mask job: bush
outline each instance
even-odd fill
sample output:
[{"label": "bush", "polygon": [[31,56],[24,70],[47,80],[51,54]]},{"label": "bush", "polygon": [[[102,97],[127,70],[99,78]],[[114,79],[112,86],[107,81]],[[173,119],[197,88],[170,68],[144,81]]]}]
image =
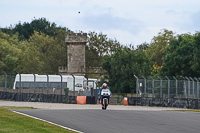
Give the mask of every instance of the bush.
[{"label": "bush", "polygon": [[65,95],[68,96],[69,90],[69,88],[64,88]]}]

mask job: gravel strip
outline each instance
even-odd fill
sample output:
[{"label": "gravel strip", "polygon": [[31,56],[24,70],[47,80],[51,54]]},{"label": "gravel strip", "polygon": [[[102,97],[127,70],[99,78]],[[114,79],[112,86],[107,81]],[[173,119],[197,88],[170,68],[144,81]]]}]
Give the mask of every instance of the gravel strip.
[{"label": "gravel strip", "polygon": [[[101,109],[101,105],[99,104],[92,105],[88,104],[81,105],[79,104],[69,104],[57,103],[53,103],[35,102],[24,102],[12,101],[8,101],[0,100],[0,106],[8,106],[25,107],[32,107],[40,109],[99,109],[97,110]],[[133,106],[115,105],[109,105],[108,108],[108,110],[140,110],[155,111],[172,110],[184,110],[180,108],[162,107],[158,107],[140,106]]]}]

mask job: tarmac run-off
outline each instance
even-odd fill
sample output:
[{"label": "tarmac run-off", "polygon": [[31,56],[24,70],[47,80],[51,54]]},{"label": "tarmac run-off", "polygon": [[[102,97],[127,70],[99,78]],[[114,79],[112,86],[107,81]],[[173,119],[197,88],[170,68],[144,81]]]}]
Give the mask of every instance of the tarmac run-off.
[{"label": "tarmac run-off", "polygon": [[[0,106],[7,106],[24,107],[32,107],[40,109],[94,109],[101,110],[101,105],[99,104],[93,104],[95,105],[87,104],[82,105],[78,104],[71,104],[57,103],[53,103],[35,102],[26,102],[8,101],[0,100]],[[144,110],[155,111],[172,110],[186,110],[184,109],[179,108],[163,107],[158,107],[140,106],[133,106],[115,105],[109,105],[107,109],[110,110]]]}]

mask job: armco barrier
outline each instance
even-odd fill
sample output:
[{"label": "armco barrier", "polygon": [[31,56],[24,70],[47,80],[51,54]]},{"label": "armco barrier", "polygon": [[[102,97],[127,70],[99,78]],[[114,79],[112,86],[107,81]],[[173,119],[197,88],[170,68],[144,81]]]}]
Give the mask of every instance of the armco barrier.
[{"label": "armco barrier", "polygon": [[[25,93],[20,93],[22,94],[16,93],[4,92],[0,91],[0,98],[1,100],[18,101],[36,102],[42,102],[59,103],[76,104],[77,104],[77,97],[80,97],[78,96],[68,96],[62,95],[48,94],[50,95],[45,94],[41,94]],[[81,104],[93,104],[97,103],[95,101],[95,97],[93,96],[83,96],[85,100],[82,100],[85,102]]]},{"label": "armco barrier", "polygon": [[[127,99],[124,99],[124,101],[125,105],[129,105],[146,106],[151,106],[170,107],[182,108],[195,109],[200,109],[200,99],[196,99],[182,98],[181,99],[175,98],[171,99],[165,98],[150,98],[132,97],[127,97]],[[3,100],[18,101],[37,102],[45,102],[58,103],[77,104],[77,97],[71,96],[60,95],[50,94],[49,95],[45,94],[41,94],[25,93],[20,93],[22,94],[16,93],[6,92],[0,91],[0,99]],[[85,96],[84,103],[89,104],[96,104],[95,97],[93,96]]]},{"label": "armco barrier", "polygon": [[78,97],[74,96],[76,97],[72,96],[62,96],[62,98],[63,102],[61,103],[73,104],[77,104],[77,103],[76,100],[77,102],[76,98]]},{"label": "armco barrier", "polygon": [[200,99],[182,99],[184,98],[180,99],[176,98],[171,99],[165,98],[149,98],[133,97],[127,97],[128,99],[128,105],[141,106],[151,106],[168,107],[184,108],[191,109],[200,109]]},{"label": "armco barrier", "polygon": [[95,96],[87,96],[86,99],[86,104],[96,104]]},{"label": "armco barrier", "polygon": [[77,104],[96,104],[95,100],[95,96],[77,96]]}]

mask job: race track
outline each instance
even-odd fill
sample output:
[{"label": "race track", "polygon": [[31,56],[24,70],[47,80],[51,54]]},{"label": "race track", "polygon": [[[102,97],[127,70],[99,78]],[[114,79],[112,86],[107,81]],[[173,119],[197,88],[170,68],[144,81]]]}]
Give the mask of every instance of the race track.
[{"label": "race track", "polygon": [[109,133],[200,133],[200,128],[199,124],[200,122],[200,113],[186,112],[164,111],[151,111],[129,110],[106,110],[106,111],[98,109],[69,109],[65,110],[64,108],[60,110],[21,110],[17,112],[19,112],[33,116],[42,119],[64,126],[70,128],[86,133],[100,133],[104,132]]}]

